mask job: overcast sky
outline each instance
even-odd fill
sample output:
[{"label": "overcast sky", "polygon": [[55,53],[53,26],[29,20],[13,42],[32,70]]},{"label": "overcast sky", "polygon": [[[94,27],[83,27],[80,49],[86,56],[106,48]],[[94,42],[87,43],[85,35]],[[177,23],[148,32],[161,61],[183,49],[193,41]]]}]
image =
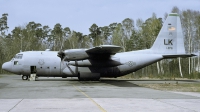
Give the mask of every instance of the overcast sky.
[{"label": "overcast sky", "polygon": [[159,17],[163,18],[165,13],[170,13],[172,8],[176,6],[181,10],[191,9],[193,10],[200,11],[200,0],[0,0],[0,18],[3,13],[9,13],[8,20],[9,31],[11,31],[17,26],[22,26],[32,21],[46,25],[50,26],[52,29],[56,23],[60,23],[64,27],[68,27],[72,30],[74,30],[78,32],[82,32],[84,34],[89,34],[89,27],[95,22],[99,27],[106,26],[114,22],[122,22],[126,18],[130,18],[134,20],[141,18],[145,20],[151,16],[153,12]]}]

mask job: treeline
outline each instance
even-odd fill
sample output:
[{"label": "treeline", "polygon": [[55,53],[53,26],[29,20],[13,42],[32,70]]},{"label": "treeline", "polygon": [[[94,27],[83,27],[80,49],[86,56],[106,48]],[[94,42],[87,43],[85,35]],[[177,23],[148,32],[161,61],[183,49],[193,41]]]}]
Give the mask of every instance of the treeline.
[{"label": "treeline", "polygon": [[[34,21],[22,26],[15,27],[11,32],[7,34],[8,27],[7,22],[8,14],[2,14],[2,17],[0,19],[0,57],[0,65],[2,65],[5,61],[9,61],[13,56],[21,50],[26,51],[51,49],[52,51],[56,51],[68,49],[81,48],[88,48],[104,44],[115,45],[121,46],[123,49],[120,51],[122,52],[143,49],[147,49],[151,47],[157,36],[168,14],[166,13],[164,14],[164,18],[158,18],[154,12],[151,17],[146,20],[138,19],[135,21],[130,18],[126,18],[120,23],[112,23],[107,26],[101,27],[94,23],[89,29],[90,34],[84,36],[83,33],[74,31],[68,27],[64,27],[58,23],[52,29],[47,25],[43,25]],[[198,58],[190,58],[188,59],[181,59],[181,63],[182,71],[179,70],[179,63],[177,59],[164,60],[137,71],[135,75],[131,75],[131,77],[135,76],[160,77],[180,77],[180,73],[182,72],[184,77],[191,78],[200,78],[199,72],[199,62]],[[199,44],[200,38],[200,12],[188,9],[189,10],[180,10],[174,6],[171,12],[180,14],[183,29],[186,53],[198,52],[200,48]],[[6,72],[0,69],[0,73],[4,73]]]}]

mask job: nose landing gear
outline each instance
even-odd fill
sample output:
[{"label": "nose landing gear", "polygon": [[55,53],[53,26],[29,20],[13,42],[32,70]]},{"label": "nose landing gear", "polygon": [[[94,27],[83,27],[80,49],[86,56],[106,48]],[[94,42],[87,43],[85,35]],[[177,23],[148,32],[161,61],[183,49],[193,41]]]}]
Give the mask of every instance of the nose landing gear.
[{"label": "nose landing gear", "polygon": [[32,74],[28,75],[22,75],[22,80],[27,80],[31,81],[34,80],[35,82],[36,78],[38,78],[36,74],[37,73],[36,66],[30,66],[30,73]]},{"label": "nose landing gear", "polygon": [[22,75],[22,80],[28,80],[29,76],[26,75]]}]

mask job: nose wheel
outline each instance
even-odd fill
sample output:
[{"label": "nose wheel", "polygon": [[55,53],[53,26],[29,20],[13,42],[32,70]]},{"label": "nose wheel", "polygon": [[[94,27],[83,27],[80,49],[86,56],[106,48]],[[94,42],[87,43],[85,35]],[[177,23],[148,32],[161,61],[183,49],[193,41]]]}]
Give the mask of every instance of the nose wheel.
[{"label": "nose wheel", "polygon": [[23,75],[22,76],[22,80],[28,80],[29,76]]}]

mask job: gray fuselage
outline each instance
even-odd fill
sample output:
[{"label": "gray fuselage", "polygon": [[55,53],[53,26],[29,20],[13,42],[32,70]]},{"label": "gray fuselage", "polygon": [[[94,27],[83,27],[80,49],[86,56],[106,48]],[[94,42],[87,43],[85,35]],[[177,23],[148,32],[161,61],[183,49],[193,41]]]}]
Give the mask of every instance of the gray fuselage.
[{"label": "gray fuselage", "polygon": [[[61,60],[57,55],[58,52],[52,51],[30,51],[18,53],[11,61],[4,63],[4,68],[4,69],[13,73],[20,75],[30,75],[31,71],[30,67],[32,66],[36,67],[35,73],[36,71],[37,76],[54,77],[78,77],[78,75],[85,74],[99,74],[101,78],[102,77],[117,77],[125,75],[129,73],[137,71],[139,69],[158,61],[164,58],[163,57],[163,56],[159,54],[151,54],[151,50],[143,50],[139,51],[132,51],[130,52],[118,53],[113,56],[108,60],[110,61],[104,61],[100,60],[94,62],[96,63],[92,63],[92,60],[88,59],[87,64],[88,62],[92,65],[90,66],[78,67],[75,65],[70,65],[70,63],[76,63],[76,61],[61,61]],[[105,66],[104,63],[109,64],[108,62],[113,63],[120,63],[120,65],[118,66]],[[80,63],[84,64],[85,61],[81,60],[79,60],[76,64]],[[20,59],[18,55],[22,56]],[[7,66],[9,68],[5,69]]]}]

